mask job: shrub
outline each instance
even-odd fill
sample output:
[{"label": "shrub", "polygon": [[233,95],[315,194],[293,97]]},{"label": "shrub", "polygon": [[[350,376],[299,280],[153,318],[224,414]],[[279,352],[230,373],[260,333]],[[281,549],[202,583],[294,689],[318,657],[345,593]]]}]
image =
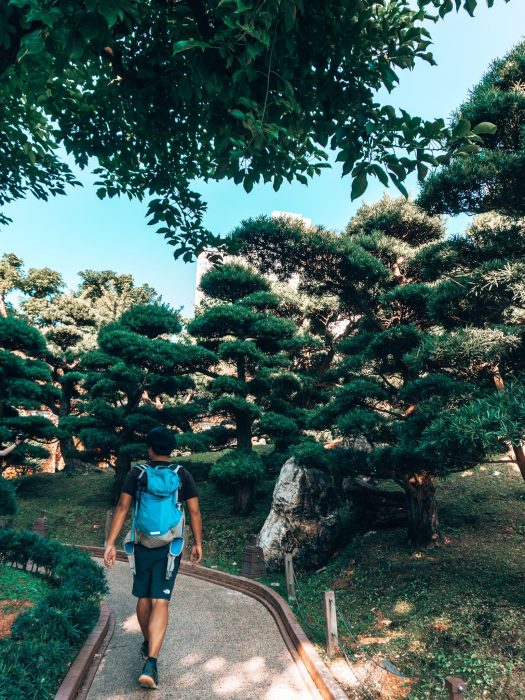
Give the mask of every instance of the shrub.
[{"label": "shrub", "polygon": [[262,480],[265,475],[264,466],[260,457],[254,453],[237,450],[220,458],[213,466],[210,472],[210,477],[218,486],[222,490],[234,492],[234,513],[245,514],[252,511],[256,482]]},{"label": "shrub", "polygon": [[55,586],[44,599],[34,607],[21,614],[13,625],[11,638],[0,640],[0,700],[19,698],[26,700],[50,700],[55,697],[56,691],[72,660],[97,620],[101,596],[108,591],[103,569],[85,553],[54,541],[47,540],[30,531],[0,530],[0,561],[25,568],[38,568]]},{"label": "shrub", "polygon": [[312,441],[306,441],[293,448],[293,455],[299,464],[306,468],[310,468],[319,469],[324,471],[328,471],[330,467],[330,453],[323,446],[316,442]]},{"label": "shrub", "polygon": [[0,517],[7,517],[14,516],[17,511],[16,492],[12,483],[0,476]]}]

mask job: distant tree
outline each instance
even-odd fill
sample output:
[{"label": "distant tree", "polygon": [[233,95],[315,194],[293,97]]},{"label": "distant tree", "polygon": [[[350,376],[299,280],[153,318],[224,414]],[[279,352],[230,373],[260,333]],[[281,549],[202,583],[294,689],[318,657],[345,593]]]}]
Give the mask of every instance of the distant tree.
[{"label": "distant tree", "polygon": [[82,397],[79,401],[79,414],[63,420],[64,426],[82,442],[88,456],[97,459],[110,461],[115,469],[115,492],[117,496],[133,459],[144,457],[146,433],[157,424],[188,430],[188,409],[187,405],[169,404],[164,399],[183,396],[194,385],[191,374],[208,365],[214,356],[204,349],[176,342],[170,338],[181,330],[179,315],[164,305],[149,304],[130,308],[116,321],[103,326],[98,333],[98,347],[82,357],[80,368],[85,374]]},{"label": "distant tree", "polygon": [[17,434],[23,434],[30,439],[5,458],[0,459],[0,471],[4,471],[7,466],[14,465],[22,470],[35,469],[35,460],[40,460],[48,456],[48,451],[41,445],[57,438],[57,431],[52,422],[42,414],[42,409],[51,406],[57,399],[57,391],[52,384],[50,369],[46,362],[47,352],[45,340],[39,331],[20,319],[10,314],[6,316],[0,316],[0,443],[13,442]]},{"label": "distant tree", "polygon": [[[436,148],[446,161],[455,148],[469,142],[468,135],[451,133],[442,120],[423,121],[376,99],[381,87],[392,91],[402,70],[413,68],[418,59],[432,63],[427,17],[443,17],[454,9],[453,0],[393,0],[387,3],[364,0],[332,0],[320,4],[296,0],[223,0],[168,3],[161,1],[105,0],[95,3],[37,0],[17,0],[3,5],[0,11],[0,104],[0,132],[3,148],[0,157],[0,206],[30,193],[43,200],[77,182],[63,156],[65,151],[82,169],[96,159],[97,193],[100,197],[124,195],[142,200],[149,194],[148,216],[177,247],[177,253],[188,256],[211,236],[201,224],[205,206],[190,184],[198,179],[232,179],[249,191],[262,179],[278,189],[284,180],[305,182],[326,166],[327,148],[335,150],[345,172],[353,177],[352,197],[360,197],[372,175],[401,188],[407,174],[417,169],[422,178],[428,162],[435,162]],[[456,0],[455,6],[473,13],[478,0]]]},{"label": "distant tree", "polygon": [[16,292],[29,295],[37,299],[45,299],[57,294],[63,286],[63,281],[59,273],[47,268],[32,268],[28,271],[25,270],[23,260],[12,253],[5,253],[0,260],[0,316],[6,317],[8,312],[6,297],[12,292]]},{"label": "distant tree", "polygon": [[271,293],[269,281],[243,264],[229,263],[214,268],[204,275],[201,283],[207,302],[188,326],[188,330],[201,346],[215,352],[219,365],[208,373],[213,377],[205,389],[211,396],[208,413],[222,415],[234,424],[237,452],[251,455],[245,459],[240,455],[223,457],[212,469],[211,476],[234,486],[236,512],[247,512],[251,508],[256,480],[263,474],[261,460],[252,454],[252,439],[255,433],[268,436],[274,440],[276,449],[282,452],[299,437],[303,414],[293,406],[293,397],[302,387],[300,377],[291,372],[292,356],[310,343],[307,337],[299,335],[297,327],[291,319],[279,317],[276,312],[279,306],[279,298]]},{"label": "distant tree", "polygon": [[[132,275],[119,274],[109,270],[99,271],[87,270],[79,273],[82,282],[75,291],[64,291],[59,287],[48,286],[49,294],[34,294],[34,278],[37,272],[41,280],[40,291],[45,287],[44,272],[53,280],[53,271],[42,270],[29,272],[23,285],[27,295],[20,305],[20,309],[28,319],[44,333],[49,349],[48,361],[51,367],[53,380],[60,391],[58,401],[50,407],[57,417],[60,427],[64,418],[75,412],[75,404],[81,394],[80,384],[84,375],[80,366],[83,355],[96,347],[98,330],[104,325],[116,320],[127,308],[157,300],[158,296],[154,290],[147,285],[136,287]],[[81,468],[83,455],[78,450],[71,435],[63,431],[60,440],[61,453],[65,463],[65,471],[72,472]],[[33,287],[28,283],[33,280]]]},{"label": "distant tree", "polygon": [[478,125],[475,131],[482,135],[483,142],[465,149],[464,156],[443,167],[426,179],[419,197],[419,203],[430,212],[452,214],[466,213],[474,214],[497,210],[503,213],[518,216],[525,216],[525,191],[523,185],[525,174],[525,42],[521,42],[503,58],[494,62],[482,79],[473,89],[465,103],[456,112],[456,129],[469,129],[469,123]]}]

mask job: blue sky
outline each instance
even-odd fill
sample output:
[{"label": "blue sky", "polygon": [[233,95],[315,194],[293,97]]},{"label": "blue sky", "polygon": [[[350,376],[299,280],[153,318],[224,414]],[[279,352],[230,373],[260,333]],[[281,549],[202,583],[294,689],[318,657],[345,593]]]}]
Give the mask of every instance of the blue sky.
[{"label": "blue sky", "polygon": [[[171,248],[145,222],[145,205],[125,200],[99,200],[91,183],[94,179],[86,173],[79,175],[85,187],[72,189],[66,197],[58,197],[46,203],[30,199],[12,204],[4,210],[14,220],[10,226],[0,229],[0,252],[15,252],[31,267],[47,266],[60,271],[69,285],[74,286],[78,280],[76,273],[83,269],[111,269],[132,274],[138,283],[150,282],[174,307],[183,306],[186,314],[191,314],[194,295],[195,265],[173,260]],[[414,71],[402,71],[400,86],[387,98],[390,103],[426,118],[447,117],[465,98],[469,89],[477,82],[491,61],[504,54],[523,37],[525,29],[525,2],[521,0],[497,1],[490,11],[482,1],[474,19],[464,12],[448,15],[446,20],[430,27],[434,41],[433,52],[438,65],[433,67],[421,62]],[[342,177],[338,166],[305,185],[297,184],[283,186],[276,194],[270,184],[256,186],[248,196],[240,186],[226,182],[203,185],[199,188],[208,204],[205,225],[216,233],[227,233],[243,219],[275,210],[297,212],[329,228],[341,230],[362,202],[378,200],[385,189],[378,183],[373,183],[359,202],[350,203],[350,179]],[[449,222],[450,231],[460,231],[465,226],[465,216]],[[411,181],[412,192],[416,192],[416,182]]]}]

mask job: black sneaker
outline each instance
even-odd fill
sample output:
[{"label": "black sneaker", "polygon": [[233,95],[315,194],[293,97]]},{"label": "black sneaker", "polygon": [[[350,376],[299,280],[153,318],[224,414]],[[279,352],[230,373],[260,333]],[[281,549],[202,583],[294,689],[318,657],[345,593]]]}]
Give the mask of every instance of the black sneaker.
[{"label": "black sneaker", "polygon": [[147,660],[145,664],[141,675],[138,680],[140,684],[144,687],[153,689],[158,687],[158,672],[156,664],[153,661]]},{"label": "black sneaker", "polygon": [[149,656],[149,644],[147,640],[144,640],[140,648],[140,651],[144,659],[147,660]]}]

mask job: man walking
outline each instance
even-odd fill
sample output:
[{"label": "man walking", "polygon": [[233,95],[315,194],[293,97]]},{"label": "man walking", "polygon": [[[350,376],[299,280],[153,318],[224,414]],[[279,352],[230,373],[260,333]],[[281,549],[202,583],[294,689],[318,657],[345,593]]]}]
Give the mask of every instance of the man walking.
[{"label": "man walking", "polygon": [[[135,566],[132,593],[137,599],[137,616],[144,640],[140,649],[146,661],[138,682],[145,687],[156,688],[158,683],[157,661],[168,625],[168,607],[182,555],[177,556],[171,575],[166,579],[169,553],[169,544],[151,549],[137,542],[134,547]],[[111,525],[104,555],[104,563],[110,569],[116,559],[115,542],[124,524],[130,507],[137,498],[137,491],[147,489],[143,471],[140,467],[133,467],[127,474]],[[181,466],[177,472],[181,482],[178,495],[178,502],[186,502],[195,543],[192,548],[190,560],[195,565],[202,560],[202,523],[196,486],[193,477]],[[174,438],[170,430],[164,427],[156,427],[149,432],[146,439],[148,450],[149,466],[164,470],[172,465],[170,455],[174,448]]]}]

